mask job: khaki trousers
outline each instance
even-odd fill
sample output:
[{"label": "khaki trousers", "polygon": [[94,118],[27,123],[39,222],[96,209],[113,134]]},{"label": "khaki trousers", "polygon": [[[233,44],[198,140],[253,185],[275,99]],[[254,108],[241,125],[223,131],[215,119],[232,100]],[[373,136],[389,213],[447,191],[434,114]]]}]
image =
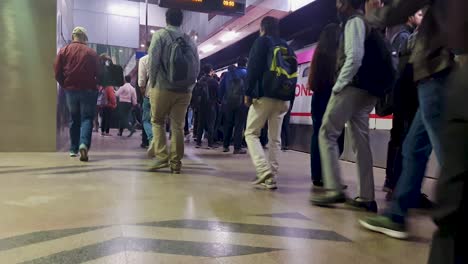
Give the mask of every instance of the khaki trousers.
[{"label": "khaki trousers", "polygon": [[[151,114],[152,118],[151,119],[152,125],[155,156],[159,161],[169,161],[172,166],[180,166],[184,153],[184,133],[185,117],[187,109],[191,100],[191,93],[176,93],[164,89],[152,88],[153,89],[150,94]],[[165,128],[166,120],[169,116],[171,127],[171,143],[170,154],[167,150],[167,140]]]},{"label": "khaki trousers", "polygon": [[[279,165],[277,159],[278,152],[280,151],[281,141],[281,130],[283,119],[289,108],[289,102],[264,97],[254,101],[248,112],[247,123],[245,134],[245,138],[250,154],[252,160],[256,168],[257,176],[261,177],[267,174],[277,175]],[[264,150],[259,139],[262,129],[265,125],[268,121],[269,153],[268,161],[267,161]]]}]

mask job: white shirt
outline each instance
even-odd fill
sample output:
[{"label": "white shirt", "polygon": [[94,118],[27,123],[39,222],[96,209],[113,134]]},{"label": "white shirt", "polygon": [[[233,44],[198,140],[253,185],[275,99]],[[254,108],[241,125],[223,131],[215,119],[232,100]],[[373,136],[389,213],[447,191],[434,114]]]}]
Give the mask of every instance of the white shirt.
[{"label": "white shirt", "polygon": [[115,95],[118,97],[119,97],[119,102],[122,102],[131,103],[134,105],[138,104],[137,103],[137,97],[135,88],[129,83],[126,83],[125,85],[119,88]]},{"label": "white shirt", "polygon": [[149,55],[146,55],[139,59],[138,76],[138,86],[140,87],[144,87],[145,89],[145,97],[149,97],[150,86],[149,83]]},{"label": "white shirt", "polygon": [[348,20],[345,26],[344,37],[345,44],[344,49],[345,55],[346,57],[345,62],[339,73],[337,81],[333,88],[334,93],[338,93],[351,83],[361,67],[364,55],[365,48],[366,30],[366,26],[362,18],[358,17],[355,17],[349,20]]}]

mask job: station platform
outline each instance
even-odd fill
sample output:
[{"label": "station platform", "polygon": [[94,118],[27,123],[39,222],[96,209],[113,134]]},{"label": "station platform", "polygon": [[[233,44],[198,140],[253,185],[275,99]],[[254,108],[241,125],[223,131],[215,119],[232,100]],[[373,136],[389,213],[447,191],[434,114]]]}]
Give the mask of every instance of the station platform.
[{"label": "station platform", "polygon": [[[312,263],[316,264],[363,263],[426,263],[432,234],[435,228],[428,215],[413,211],[410,223],[412,239],[408,241],[399,241],[363,230],[358,223],[358,219],[368,214],[340,206],[333,208],[311,207],[309,200],[311,189],[308,154],[291,151],[280,153],[280,174],[278,178],[278,191],[255,190],[250,184],[255,175],[249,156],[226,154],[218,150],[194,149],[194,143],[187,143],[186,154],[182,175],[172,175],[167,169],[155,174],[147,171],[150,162],[140,144],[138,133],[132,138],[102,137],[95,132],[89,163],[80,163],[77,158],[69,158],[67,153],[0,153],[0,263],[26,263],[30,264],[55,263],[135,263],[184,263],[219,264],[236,263],[243,264]],[[356,190],[355,164],[343,162],[344,181],[349,187],[347,191],[351,197]],[[380,211],[386,206],[382,189],[384,170],[375,168],[376,189]],[[431,197],[433,182],[426,181],[424,189]]]}]

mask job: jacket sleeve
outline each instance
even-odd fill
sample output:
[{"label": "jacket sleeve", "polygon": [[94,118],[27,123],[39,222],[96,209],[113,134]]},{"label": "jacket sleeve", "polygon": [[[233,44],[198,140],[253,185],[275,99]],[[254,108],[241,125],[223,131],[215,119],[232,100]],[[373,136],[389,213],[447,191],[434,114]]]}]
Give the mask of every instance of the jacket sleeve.
[{"label": "jacket sleeve", "polygon": [[228,72],[222,79],[220,83],[219,92],[219,100],[222,101],[223,101],[224,96],[226,92],[226,81]]},{"label": "jacket sleeve", "polygon": [[64,83],[63,66],[63,54],[62,49],[58,54],[55,60],[54,66],[55,78],[58,83],[63,87]]},{"label": "jacket sleeve", "polygon": [[146,56],[144,57],[142,57],[139,62],[138,73],[138,86],[142,88],[147,88],[148,80],[148,66],[147,61],[148,63],[148,57]]},{"label": "jacket sleeve", "polygon": [[252,48],[249,55],[249,61],[247,73],[248,75],[247,79],[247,83],[246,96],[251,97],[255,96],[255,92],[257,88],[263,77],[263,73],[265,69],[267,63],[266,62],[268,50],[266,47],[264,38],[257,39]]},{"label": "jacket sleeve", "polygon": [[347,22],[345,28],[345,53],[346,59],[344,64],[339,73],[336,83],[333,88],[333,92],[338,93],[342,91],[346,86],[352,83],[353,79],[358,72],[361,66],[364,55],[364,49],[366,34],[366,26],[363,19],[359,17],[355,17]]},{"label": "jacket sleeve", "polygon": [[161,65],[163,39],[164,30],[159,30],[154,34],[148,51],[149,57],[148,61],[149,75],[149,79],[152,85],[156,85],[157,75],[160,69]]}]

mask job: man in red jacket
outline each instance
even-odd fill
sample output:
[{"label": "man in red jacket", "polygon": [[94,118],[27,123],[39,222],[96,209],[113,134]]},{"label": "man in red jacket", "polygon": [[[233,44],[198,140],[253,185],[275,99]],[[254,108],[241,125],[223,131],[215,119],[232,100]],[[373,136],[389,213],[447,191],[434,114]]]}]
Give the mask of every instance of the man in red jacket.
[{"label": "man in red jacket", "polygon": [[87,46],[88,37],[85,29],[81,27],[76,27],[73,31],[72,36],[73,42],[60,50],[55,61],[55,76],[57,81],[65,91],[67,104],[71,116],[70,127],[70,138],[71,142],[70,151],[70,156],[74,157],[78,156],[78,150],[80,153],[80,161],[84,162],[88,161],[88,151],[91,145],[92,131],[98,93],[97,88],[97,83],[99,64],[99,59],[97,53]]}]

